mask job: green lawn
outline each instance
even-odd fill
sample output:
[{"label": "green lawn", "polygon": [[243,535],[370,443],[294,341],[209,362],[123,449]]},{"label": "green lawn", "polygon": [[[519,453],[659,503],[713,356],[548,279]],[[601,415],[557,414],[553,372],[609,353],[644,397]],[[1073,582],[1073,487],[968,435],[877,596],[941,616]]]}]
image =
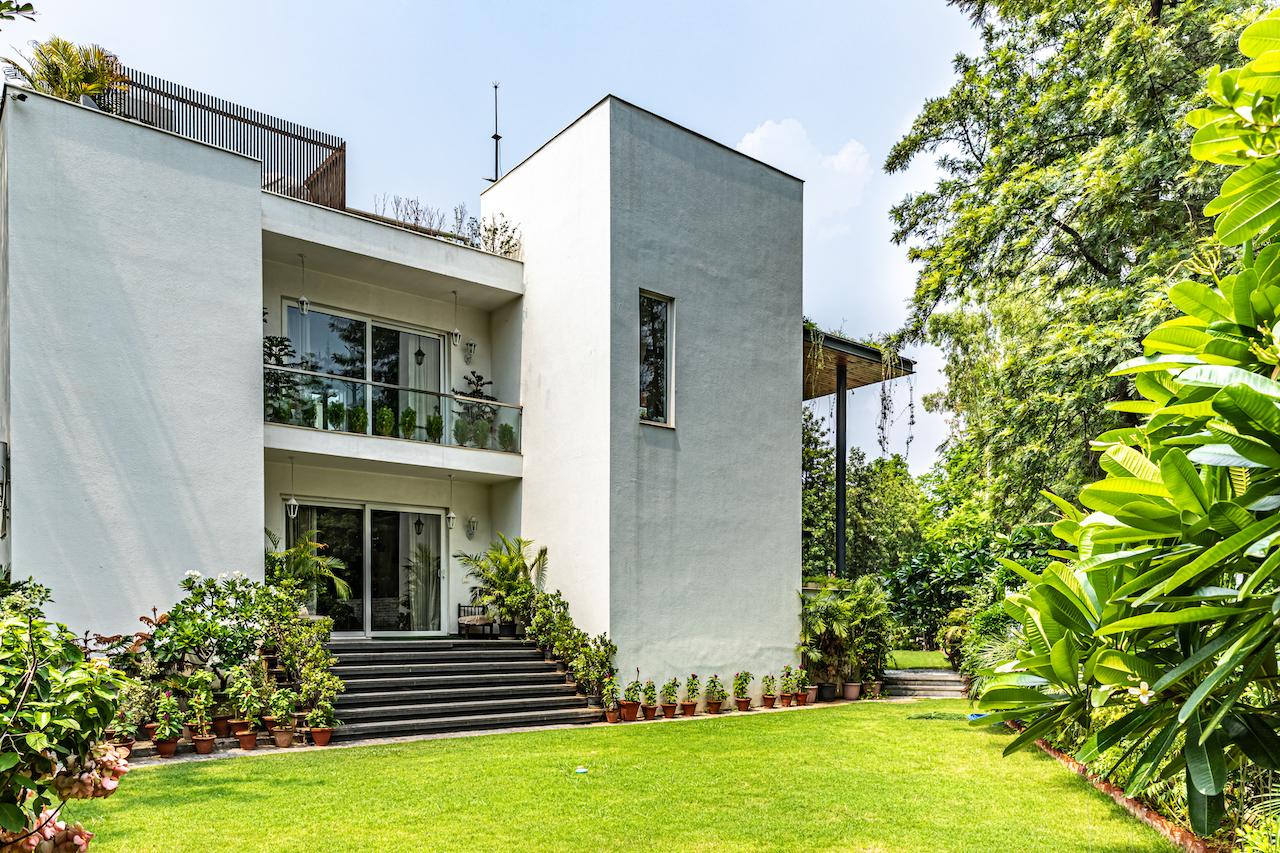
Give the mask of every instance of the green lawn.
[{"label": "green lawn", "polygon": [[1161,839],[1055,762],[1036,753],[1000,758],[1008,734],[963,723],[968,704],[958,699],[908,703],[870,702],[784,713],[733,714],[719,719],[532,732],[145,767],[128,774],[116,795],[106,800],[69,802],[64,816],[82,821],[95,833],[94,852],[182,850],[203,851],[565,849],[636,850],[745,849],[1167,851]]},{"label": "green lawn", "polygon": [[949,669],[950,665],[942,651],[904,650],[896,650],[891,653],[890,664],[891,668],[906,669],[931,668],[938,668]]}]

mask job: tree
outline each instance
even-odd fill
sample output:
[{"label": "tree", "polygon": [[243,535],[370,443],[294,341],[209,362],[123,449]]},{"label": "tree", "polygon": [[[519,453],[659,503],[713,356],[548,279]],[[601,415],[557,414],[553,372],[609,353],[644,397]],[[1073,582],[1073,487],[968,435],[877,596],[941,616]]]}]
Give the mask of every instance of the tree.
[{"label": "tree", "polygon": [[927,101],[908,134],[891,150],[885,169],[899,172],[921,157],[933,155],[944,174],[930,190],[907,197],[892,210],[896,239],[920,265],[909,322],[898,336],[904,341],[930,340],[945,350],[947,387],[924,401],[928,409],[955,412],[951,445],[975,452],[988,484],[984,493],[994,520],[1016,523],[1037,505],[1037,490],[1048,486],[1068,496],[1100,473],[1086,438],[1135,421],[1130,414],[1105,410],[1104,403],[1131,397],[1131,380],[1107,375],[1110,365],[1139,353],[1139,340],[1172,313],[1163,292],[1209,230],[1200,208],[1213,194],[1214,174],[1188,157],[1181,118],[1199,96],[1200,70],[1230,58],[1232,34],[1256,15],[1260,4],[1239,0],[1154,4],[1146,0],[1067,0],[1049,5],[1036,0],[960,0],[983,34],[980,53],[955,58],[956,82],[944,96]]},{"label": "tree", "polygon": [[850,451],[847,543],[852,575],[867,574],[884,575],[894,571],[918,551],[921,541],[921,521],[923,494],[902,456],[880,457],[867,462],[861,452],[855,449]]},{"label": "tree", "polygon": [[[1280,11],[1244,30],[1239,49],[1253,61],[1238,69],[1208,72],[1206,91],[1213,105],[1191,112],[1187,120],[1197,129],[1190,148],[1197,159],[1237,167],[1204,210],[1215,218],[1216,242],[1184,269],[1195,277],[1179,281],[1167,293],[1181,314],[1155,328],[1143,339],[1143,354],[1121,364],[1112,374],[1132,377],[1142,399],[1113,404],[1113,408],[1144,416],[1139,425],[1107,431],[1094,442],[1105,477],[1079,490],[1084,510],[1054,496],[1062,516],[1052,530],[1068,546],[1039,574],[1009,562],[1028,582],[1028,591],[1009,596],[1004,608],[1021,626],[1026,645],[999,668],[982,692],[981,706],[998,711],[993,719],[1020,719],[1027,725],[1006,751],[1073,729],[1092,732],[1076,756],[1087,763],[1112,750],[1135,758],[1126,781],[1131,794],[1162,778],[1183,777],[1192,829],[1204,835],[1216,830],[1223,816],[1228,775],[1251,763],[1271,771],[1280,770],[1276,692],[1280,597],[1280,275],[1280,148],[1277,132],[1280,56]],[[1238,263],[1224,263],[1222,246],[1244,246]],[[1109,714],[1107,725],[1094,725],[1099,714]]]},{"label": "tree", "polygon": [[802,448],[801,471],[802,493],[801,517],[802,527],[802,575],[806,577],[833,573],[835,568],[835,450],[829,439],[829,431],[808,405],[802,408]]},{"label": "tree", "polygon": [[84,95],[96,99],[113,90],[122,90],[128,82],[117,57],[97,45],[78,45],[54,35],[44,42],[32,42],[32,56],[19,55],[21,59],[3,58],[3,62],[13,68],[24,82],[34,90],[66,100],[78,102]]}]

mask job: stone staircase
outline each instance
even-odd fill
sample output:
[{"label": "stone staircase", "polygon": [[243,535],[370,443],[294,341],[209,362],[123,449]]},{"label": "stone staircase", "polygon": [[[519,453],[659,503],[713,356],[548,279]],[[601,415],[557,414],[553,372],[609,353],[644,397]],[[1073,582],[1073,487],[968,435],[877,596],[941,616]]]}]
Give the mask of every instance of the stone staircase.
[{"label": "stone staircase", "polygon": [[591,722],[601,719],[601,710],[589,706],[531,643],[512,639],[470,639],[444,638],[413,640],[333,640],[329,646],[339,660],[333,670],[347,685],[336,701],[336,714],[343,723],[333,737],[349,740],[480,729]]},{"label": "stone staircase", "polygon": [[886,671],[883,685],[884,693],[890,697],[949,698],[968,698],[962,676],[950,669],[892,669]]}]

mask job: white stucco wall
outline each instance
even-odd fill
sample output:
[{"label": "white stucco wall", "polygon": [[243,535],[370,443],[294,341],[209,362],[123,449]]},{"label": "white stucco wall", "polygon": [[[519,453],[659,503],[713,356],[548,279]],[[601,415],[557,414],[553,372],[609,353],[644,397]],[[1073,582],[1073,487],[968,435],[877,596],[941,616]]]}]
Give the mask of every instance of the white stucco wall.
[{"label": "white stucco wall", "polygon": [[524,477],[519,496],[508,496],[507,507],[518,501],[523,535],[549,547],[549,587],[564,591],[578,625],[593,633],[609,629],[609,340],[604,322],[609,312],[609,112],[603,103],[554,139],[481,195],[482,215],[503,214],[522,229],[525,288],[521,342],[521,400],[524,405]]},{"label": "white stucco wall", "polygon": [[[794,660],[798,631],[800,559],[800,452],[802,277],[802,182],[621,101],[611,100],[611,401],[610,504],[611,624],[622,678],[632,678],[637,666],[645,677],[718,673],[726,680],[743,668],[760,676]],[[641,289],[673,297],[674,430],[639,422],[638,302]]]},{"label": "white stucco wall", "polygon": [[[616,99],[607,98],[509,173],[481,197],[485,215],[502,212],[524,230],[523,375],[526,462],[520,497],[523,533],[551,547],[552,585],[567,592],[578,621],[589,631],[608,630],[619,646],[619,675],[664,678],[717,672],[726,679],[744,667],[761,676],[793,661],[798,632],[800,489],[798,477],[801,346],[802,184],[797,180]],[[674,297],[675,430],[643,425],[638,420],[638,297],[642,288]]]},{"label": "white stucco wall", "polygon": [[2,122],[9,180],[3,201],[9,222],[7,254],[13,474],[12,554],[15,576],[31,575],[54,589],[53,616],[79,630],[134,631],[139,615],[174,602],[185,570],[239,570],[262,576],[261,208],[257,162],[64,102],[29,93],[26,102],[6,102]]}]

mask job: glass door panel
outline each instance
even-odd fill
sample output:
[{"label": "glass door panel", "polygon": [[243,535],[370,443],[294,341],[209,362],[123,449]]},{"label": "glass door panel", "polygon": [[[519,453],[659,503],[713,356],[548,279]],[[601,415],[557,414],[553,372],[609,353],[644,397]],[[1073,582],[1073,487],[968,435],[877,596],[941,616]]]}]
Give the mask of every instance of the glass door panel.
[{"label": "glass door panel", "polygon": [[439,632],[442,624],[441,601],[441,535],[440,516],[433,514],[407,513],[373,508],[370,512],[370,537],[371,629],[375,632]]},{"label": "glass door panel", "polygon": [[375,390],[373,404],[375,433],[409,439],[438,441],[438,428],[432,417],[440,415],[440,400],[435,394],[414,392],[439,392],[441,388],[442,366],[442,345],[440,337],[409,332],[373,325],[372,330],[371,378],[375,382],[410,390],[397,390],[382,388]]},{"label": "glass door panel", "polygon": [[364,632],[365,563],[364,558],[364,510],[360,508],[301,505],[296,518],[289,522],[289,543],[295,542],[299,536],[313,533],[315,540],[327,546],[321,554],[338,559],[343,565],[334,572],[350,587],[350,596],[344,599],[338,593],[333,583],[328,580],[317,584],[314,594],[315,613],[333,618],[335,632]]}]

